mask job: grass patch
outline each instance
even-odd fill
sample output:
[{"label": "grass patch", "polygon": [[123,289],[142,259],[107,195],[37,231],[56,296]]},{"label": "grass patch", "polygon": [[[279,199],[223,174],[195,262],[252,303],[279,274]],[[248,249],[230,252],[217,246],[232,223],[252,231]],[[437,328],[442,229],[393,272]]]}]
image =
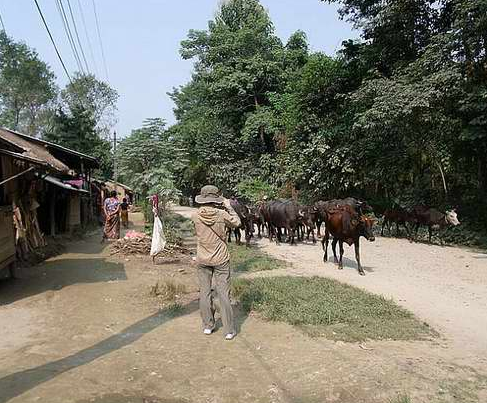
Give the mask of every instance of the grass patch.
[{"label": "grass patch", "polygon": [[402,394],[397,396],[396,397],[389,400],[389,403],[412,403],[412,401],[410,397],[406,394]]},{"label": "grass patch", "polygon": [[254,272],[278,269],[286,267],[286,262],[273,258],[264,252],[255,247],[248,248],[244,246],[238,246],[233,243],[228,245],[231,258],[231,264],[233,271],[237,273],[250,272]]},{"label": "grass patch", "polygon": [[425,339],[436,334],[428,325],[416,319],[412,313],[385,298],[333,280],[319,277],[308,278],[287,276],[281,277],[246,279],[236,279],[233,284],[233,296],[240,301],[244,310],[258,312],[263,318],[273,321],[285,322],[299,327],[311,336],[323,336],[330,339],[351,342],[364,341],[368,339],[379,340],[387,339],[400,340]]},{"label": "grass patch", "polygon": [[153,297],[157,297],[159,300],[164,301],[174,302],[179,297],[187,292],[185,285],[176,282],[172,280],[160,280],[155,285],[151,287],[150,294]]}]

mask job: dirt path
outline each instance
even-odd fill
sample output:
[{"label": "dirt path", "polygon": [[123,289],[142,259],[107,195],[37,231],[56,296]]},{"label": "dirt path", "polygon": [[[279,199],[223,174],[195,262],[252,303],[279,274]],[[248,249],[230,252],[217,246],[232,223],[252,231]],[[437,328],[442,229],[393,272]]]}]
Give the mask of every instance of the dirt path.
[{"label": "dirt path", "polygon": [[[465,363],[452,359],[449,347],[435,342],[370,342],[366,351],[358,345],[310,338],[291,326],[263,321],[254,316],[238,315],[239,335],[233,342],[225,342],[220,330],[210,337],[202,335],[197,303],[197,282],[191,258],[153,265],[147,256],[110,256],[108,246],[99,244],[100,234],[94,233],[85,240],[71,243],[65,253],[25,272],[22,279],[0,283],[0,402],[23,403],[43,402],[56,403],[199,403],[258,402],[309,403],[342,402],[386,403],[399,393],[407,392],[415,402],[442,403],[487,401],[487,372],[473,362]],[[148,293],[157,281],[175,281],[186,286],[188,293],[181,301],[183,308],[176,311],[167,310]],[[303,269],[298,264],[294,270],[307,274],[304,259],[310,259],[311,266],[318,262],[311,256],[317,248],[299,246],[288,253],[302,253]],[[378,277],[379,272],[372,263],[367,249],[363,261],[375,270],[366,279]],[[285,253],[287,246],[278,249],[270,245],[269,253]],[[131,219],[141,228],[141,215],[131,215]],[[357,275],[351,270],[343,270],[344,274]],[[335,270],[330,264],[328,272]]]},{"label": "dirt path", "polygon": [[[412,311],[418,316],[437,329],[446,338],[445,342],[453,357],[466,363],[487,368],[487,254],[461,248],[412,243],[403,239],[379,238],[374,243],[361,240],[361,259],[367,274],[365,277],[358,275],[353,248],[346,247],[344,262],[344,270],[338,270],[334,262],[330,244],[329,250],[330,262],[325,265],[322,260],[323,256],[321,244],[300,244],[296,246],[272,243],[265,239],[258,242],[258,246],[274,257],[293,263],[291,268],[279,271],[279,275],[323,276],[333,278],[390,298]],[[188,216],[192,210],[178,206],[178,213]],[[258,275],[276,275],[275,271]]]}]

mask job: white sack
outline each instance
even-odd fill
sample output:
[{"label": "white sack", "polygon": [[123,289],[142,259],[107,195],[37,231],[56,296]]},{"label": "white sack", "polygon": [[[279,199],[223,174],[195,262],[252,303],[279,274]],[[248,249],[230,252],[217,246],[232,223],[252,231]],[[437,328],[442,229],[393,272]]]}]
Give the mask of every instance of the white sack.
[{"label": "white sack", "polygon": [[158,216],[154,216],[154,223],[153,230],[151,247],[150,256],[154,256],[163,251],[165,247],[166,243],[166,239],[164,234],[162,222]]}]

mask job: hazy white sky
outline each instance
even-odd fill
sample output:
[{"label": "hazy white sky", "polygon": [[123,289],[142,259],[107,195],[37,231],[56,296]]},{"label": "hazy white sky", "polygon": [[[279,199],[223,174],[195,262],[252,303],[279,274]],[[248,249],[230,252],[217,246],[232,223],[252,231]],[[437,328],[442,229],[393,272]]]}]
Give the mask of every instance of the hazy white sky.
[{"label": "hazy white sky", "polygon": [[[179,44],[186,36],[189,29],[205,29],[214,15],[220,0],[95,0],[108,69],[108,81],[120,94],[117,131],[121,137],[129,134],[131,130],[140,126],[145,117],[163,117],[170,123],[174,122],[172,102],[166,94],[171,89],[187,82],[191,75],[192,63],[181,59],[179,55]],[[275,25],[277,33],[285,42],[293,31],[300,29],[306,32],[312,49],[333,54],[344,39],[358,36],[347,23],[339,19],[336,6],[316,0],[261,0],[262,4],[267,8]],[[18,40],[22,40],[37,50],[41,58],[51,66],[57,76],[59,86],[64,86],[67,80],[38,14],[33,0],[0,0],[0,11],[8,34]],[[94,19],[92,0],[69,0],[76,19],[78,29],[90,70],[102,79],[106,79],[99,47]],[[70,73],[78,70],[63,28],[54,0],[38,0],[65,62]],[[92,60],[80,16],[79,4],[82,8],[95,60]],[[68,0],[63,0],[66,7]]]}]

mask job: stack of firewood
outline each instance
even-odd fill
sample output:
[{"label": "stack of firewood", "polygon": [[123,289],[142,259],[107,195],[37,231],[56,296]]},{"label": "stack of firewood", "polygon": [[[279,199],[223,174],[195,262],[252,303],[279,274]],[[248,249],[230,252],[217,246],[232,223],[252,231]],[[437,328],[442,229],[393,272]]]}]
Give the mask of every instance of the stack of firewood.
[{"label": "stack of firewood", "polygon": [[16,232],[16,246],[18,259],[22,261],[27,260],[30,254],[34,252],[38,249],[46,246],[46,241],[39,227],[37,216],[37,209],[38,205],[36,199],[31,199],[31,206],[26,206],[22,202],[22,200],[18,200],[14,210],[13,219]]},{"label": "stack of firewood", "polygon": [[[111,245],[111,255],[119,254],[128,255],[149,255],[151,248],[151,237],[139,237],[137,238],[124,238],[119,240],[115,242]],[[162,252],[157,255],[160,257],[166,257],[173,256],[179,254],[187,254],[189,253],[188,249],[187,249],[182,246],[168,243]]]}]

